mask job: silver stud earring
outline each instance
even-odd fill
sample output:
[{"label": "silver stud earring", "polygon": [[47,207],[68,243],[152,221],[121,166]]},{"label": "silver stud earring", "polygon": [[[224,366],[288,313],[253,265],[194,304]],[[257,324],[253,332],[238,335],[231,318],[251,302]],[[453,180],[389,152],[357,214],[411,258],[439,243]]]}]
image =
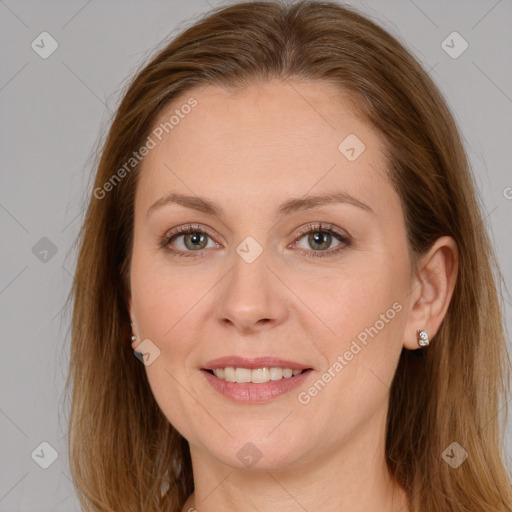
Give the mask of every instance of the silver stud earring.
[{"label": "silver stud earring", "polygon": [[138,338],[134,335],[132,335],[131,338],[132,343],[136,341],[137,339]]},{"label": "silver stud earring", "polygon": [[421,347],[425,347],[429,345],[430,341],[428,333],[423,329],[418,329],[417,332],[417,341],[419,346]]}]

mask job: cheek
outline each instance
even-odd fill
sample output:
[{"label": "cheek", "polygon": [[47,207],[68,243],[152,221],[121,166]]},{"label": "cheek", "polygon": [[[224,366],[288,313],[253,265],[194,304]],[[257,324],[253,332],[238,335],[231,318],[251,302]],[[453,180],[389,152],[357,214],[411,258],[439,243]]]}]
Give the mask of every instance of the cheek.
[{"label": "cheek", "polygon": [[[393,378],[402,348],[402,336],[405,318],[405,302],[407,285],[406,262],[403,255],[391,252],[379,253],[368,251],[357,256],[327,278],[315,281],[316,287],[311,289],[311,280],[307,291],[305,287],[297,289],[298,295],[307,297],[308,308],[316,314],[307,313],[309,333],[314,333],[313,324],[318,328],[316,335],[312,335],[319,351],[323,354],[325,378],[330,383],[325,386],[330,390],[322,398],[327,411],[329,402],[338,404],[340,409],[369,410],[378,405],[385,396]],[[337,415],[336,408],[332,413]]]},{"label": "cheek", "polygon": [[193,318],[199,309],[201,300],[214,283],[213,277],[202,271],[197,267],[186,269],[172,266],[161,254],[150,254],[143,251],[134,251],[131,270],[131,289],[133,306],[138,325],[140,336],[154,340],[163,349],[171,343],[175,348],[179,348],[182,336],[177,336]]},{"label": "cheek", "polygon": [[324,348],[331,357],[341,350],[348,348],[352,340],[357,339],[363,344],[373,339],[387,340],[392,343],[395,336],[400,330],[405,294],[407,280],[400,259],[393,266],[389,262],[394,255],[378,258],[367,253],[362,255],[358,254],[349,262],[345,262],[337,269],[327,275],[295,281],[295,291],[299,297],[305,297],[304,301],[310,311],[307,315],[310,324],[317,322],[321,335],[319,339],[325,339]]},{"label": "cheek", "polygon": [[162,266],[161,258],[134,251],[132,261],[130,277],[133,311],[137,324],[137,331],[141,339],[149,339],[158,347],[159,355],[151,364],[145,367],[148,381],[155,399],[163,413],[174,427],[183,434],[189,434],[194,423],[192,419],[197,413],[197,403],[190,398],[190,376],[187,372],[187,360],[194,346],[193,337],[194,313],[200,299],[205,292],[205,287],[181,273],[170,271],[168,266]]}]

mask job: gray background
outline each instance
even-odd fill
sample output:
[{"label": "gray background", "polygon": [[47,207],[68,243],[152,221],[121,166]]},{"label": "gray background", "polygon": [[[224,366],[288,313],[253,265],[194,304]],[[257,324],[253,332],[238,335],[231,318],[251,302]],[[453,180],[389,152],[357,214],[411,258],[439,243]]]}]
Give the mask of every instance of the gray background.
[{"label": "gray background", "polygon": [[[72,245],[83,217],[84,198],[91,191],[92,153],[107,128],[127,80],[162,40],[189,25],[194,18],[220,2],[195,1],[89,1],[47,2],[0,0],[1,73],[0,77],[1,155],[0,218],[2,233],[0,296],[2,338],[0,419],[1,445],[0,487],[0,511],[79,511],[69,474],[66,427],[67,410],[62,393],[69,354],[69,313],[62,309],[71,281],[75,255]],[[510,52],[512,45],[512,4],[511,0],[435,1],[406,0],[380,1],[348,2],[375,19],[406,45],[426,68],[445,95],[459,125],[479,187],[486,217],[507,283],[512,281],[512,252],[510,221],[512,214],[512,141],[512,70]],[[42,469],[30,455],[45,440],[58,451],[58,457],[48,469]],[[45,30],[58,42],[58,48],[48,59],[42,59],[30,45]],[[455,30],[470,44],[457,60],[449,56],[440,45]],[[508,420],[507,457],[511,467],[512,423]],[[506,295],[506,324],[511,333],[511,299]],[[43,446],[43,455],[39,460],[51,455]]]}]

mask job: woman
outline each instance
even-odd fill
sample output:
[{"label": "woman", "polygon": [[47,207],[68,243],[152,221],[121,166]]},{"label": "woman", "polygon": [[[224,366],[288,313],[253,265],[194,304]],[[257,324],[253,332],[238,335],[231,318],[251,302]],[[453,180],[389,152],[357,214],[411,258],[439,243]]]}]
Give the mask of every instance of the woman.
[{"label": "woman", "polygon": [[69,385],[73,384],[70,424],[70,462],[79,498],[88,511],[142,511],[320,510],[329,511],[509,511],[512,506],[510,479],[503,461],[499,411],[507,392],[509,370],[492,249],[485,229],[458,129],[437,87],[413,57],[388,33],[352,9],[330,2],[303,2],[287,5],[271,2],[242,3],[215,10],[170,42],[131,82],[119,107],[102,152],[80,242],[76,273],[70,297],[74,300]]}]

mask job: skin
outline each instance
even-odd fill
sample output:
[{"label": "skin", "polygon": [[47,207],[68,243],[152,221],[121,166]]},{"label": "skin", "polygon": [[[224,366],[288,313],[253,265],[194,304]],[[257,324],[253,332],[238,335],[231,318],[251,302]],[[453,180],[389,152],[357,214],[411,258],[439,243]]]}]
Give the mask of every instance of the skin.
[{"label": "skin", "polygon": [[[349,100],[333,84],[275,81],[251,85],[238,95],[216,86],[190,89],[161,116],[165,120],[192,95],[199,104],[145,157],[136,192],[133,255],[131,264],[129,309],[137,342],[149,338],[161,353],[145,370],[155,399],[172,425],[190,442],[195,488],[182,510],[194,508],[200,512],[245,510],[408,511],[404,491],[392,482],[386,468],[384,444],[389,391],[402,348],[418,350],[416,330],[423,327],[434,337],[448,308],[456,278],[457,250],[453,239],[442,236],[414,269],[408,255],[404,220],[399,198],[387,179],[383,165],[383,142],[373,128],[355,116]],[[199,369],[210,359],[228,355],[282,357],[314,368],[302,387],[263,404],[237,404],[218,394],[205,380]],[[301,404],[296,396],[319,379],[364,329],[374,325],[397,302],[402,308],[307,405]],[[275,218],[277,208],[286,199],[343,190],[371,207],[372,212],[347,203],[327,204]],[[206,248],[194,251],[181,234],[172,243],[175,249],[193,253],[189,258],[174,257],[157,243],[170,229],[195,222],[213,232]],[[215,200],[225,211],[220,218],[172,203],[147,213],[152,204],[171,191]],[[324,249],[308,242],[308,234],[296,236],[300,227],[322,222],[329,224],[353,240],[347,247],[335,238]],[[356,134],[367,148],[355,161],[349,161],[337,148],[348,134]],[[249,265],[235,250],[248,235],[261,245],[263,253]],[[256,465],[248,469],[236,455],[250,441],[262,454]],[[305,252],[333,251],[341,246],[343,250],[328,257],[307,258]]]}]

